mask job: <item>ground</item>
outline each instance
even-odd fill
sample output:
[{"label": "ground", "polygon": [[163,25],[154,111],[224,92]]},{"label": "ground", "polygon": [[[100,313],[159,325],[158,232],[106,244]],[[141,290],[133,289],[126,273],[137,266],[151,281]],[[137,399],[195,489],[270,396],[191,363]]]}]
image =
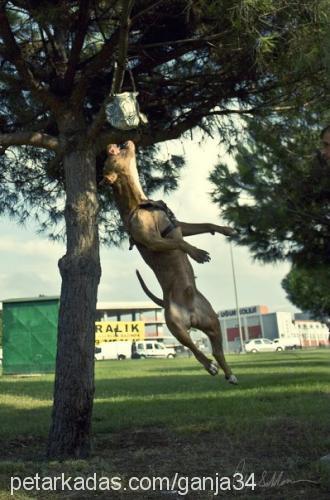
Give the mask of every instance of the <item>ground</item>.
[{"label": "ground", "polygon": [[[240,380],[240,386],[231,386],[221,377],[211,377],[192,359],[112,361],[96,362],[96,391],[93,423],[94,439],[92,457],[85,461],[47,462],[44,456],[51,406],[53,376],[15,377],[0,377],[0,499],[47,498],[99,498],[214,499],[220,479],[240,472],[248,484],[242,491],[219,491],[219,495],[226,498],[289,499],[329,498],[327,491],[330,485],[329,467],[320,465],[319,458],[330,452],[329,421],[330,383],[329,350],[229,356],[229,361]],[[84,477],[118,477],[121,483],[121,491],[64,491],[55,493],[36,491],[17,492],[10,497],[10,476],[23,478],[38,473],[43,478],[47,476]],[[156,485],[157,491],[129,491],[129,480],[134,476],[143,479],[142,486],[147,488],[149,479],[153,477],[163,478],[163,491]],[[228,487],[228,482],[221,481],[222,487]],[[253,480],[258,484],[252,492]],[[169,491],[175,479],[174,491]],[[94,487],[91,478],[89,486]]]}]

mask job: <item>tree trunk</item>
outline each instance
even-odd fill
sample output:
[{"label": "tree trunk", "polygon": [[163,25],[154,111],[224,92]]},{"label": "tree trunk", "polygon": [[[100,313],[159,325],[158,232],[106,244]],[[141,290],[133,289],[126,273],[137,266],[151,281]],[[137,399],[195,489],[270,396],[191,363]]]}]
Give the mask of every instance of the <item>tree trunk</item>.
[{"label": "tree trunk", "polygon": [[59,265],[62,281],[59,316],[57,357],[52,420],[49,436],[47,454],[49,458],[83,458],[88,456],[91,448],[91,421],[93,404],[94,386],[95,317],[97,297],[97,290],[101,274],[99,254],[99,243],[97,222],[98,206],[95,167],[95,153],[92,147],[79,146],[65,156],[64,161],[66,188],[67,195],[65,213],[67,240],[67,253],[59,260]]}]

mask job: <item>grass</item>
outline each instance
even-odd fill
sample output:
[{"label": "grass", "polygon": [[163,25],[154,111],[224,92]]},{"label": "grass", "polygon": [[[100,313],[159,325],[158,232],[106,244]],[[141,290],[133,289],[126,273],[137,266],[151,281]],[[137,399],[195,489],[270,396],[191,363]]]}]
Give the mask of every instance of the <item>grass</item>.
[{"label": "grass", "polygon": [[[209,376],[193,359],[113,361],[96,362],[96,389],[93,420],[94,442],[93,453],[89,461],[46,462],[43,457],[50,419],[53,376],[23,377],[0,377],[0,500],[9,498],[9,477],[15,473],[21,476],[33,475],[38,471],[45,476],[64,473],[76,476],[93,474],[122,477],[125,483],[131,475],[172,477],[177,473],[188,476],[232,476],[236,470],[244,468],[244,476],[253,472],[259,485],[253,493],[247,488],[241,492],[226,492],[227,499],[237,495],[243,498],[328,498],[326,489],[330,486],[329,468],[318,461],[320,457],[330,452],[329,419],[330,397],[330,374],[329,351],[320,350],[256,355],[227,356],[240,382],[240,386],[230,386],[222,378]],[[20,492],[14,498],[76,498],[77,493],[50,493]],[[165,493],[129,492],[111,492],[112,498],[164,498]],[[215,498],[210,490],[202,493],[190,492],[188,498]],[[106,497],[110,494],[94,491],[92,497]],[[79,493],[79,498],[91,499],[91,493]]]}]

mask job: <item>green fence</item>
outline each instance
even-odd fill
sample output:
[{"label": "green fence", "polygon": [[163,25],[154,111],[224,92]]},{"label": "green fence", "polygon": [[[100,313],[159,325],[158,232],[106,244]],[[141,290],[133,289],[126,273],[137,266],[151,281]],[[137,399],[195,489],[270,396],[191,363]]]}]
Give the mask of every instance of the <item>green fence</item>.
[{"label": "green fence", "polygon": [[24,374],[53,372],[55,368],[59,301],[58,297],[37,297],[39,298],[9,300],[3,301],[3,374]]}]

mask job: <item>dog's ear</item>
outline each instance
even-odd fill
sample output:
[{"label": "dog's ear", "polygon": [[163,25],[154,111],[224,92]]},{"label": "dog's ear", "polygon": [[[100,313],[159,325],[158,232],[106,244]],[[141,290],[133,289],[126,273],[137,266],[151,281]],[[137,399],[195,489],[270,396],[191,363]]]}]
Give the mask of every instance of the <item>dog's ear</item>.
[{"label": "dog's ear", "polygon": [[109,183],[109,184],[113,184],[117,181],[118,177],[118,174],[115,172],[110,172],[112,173],[105,174],[104,177],[105,181]]}]

